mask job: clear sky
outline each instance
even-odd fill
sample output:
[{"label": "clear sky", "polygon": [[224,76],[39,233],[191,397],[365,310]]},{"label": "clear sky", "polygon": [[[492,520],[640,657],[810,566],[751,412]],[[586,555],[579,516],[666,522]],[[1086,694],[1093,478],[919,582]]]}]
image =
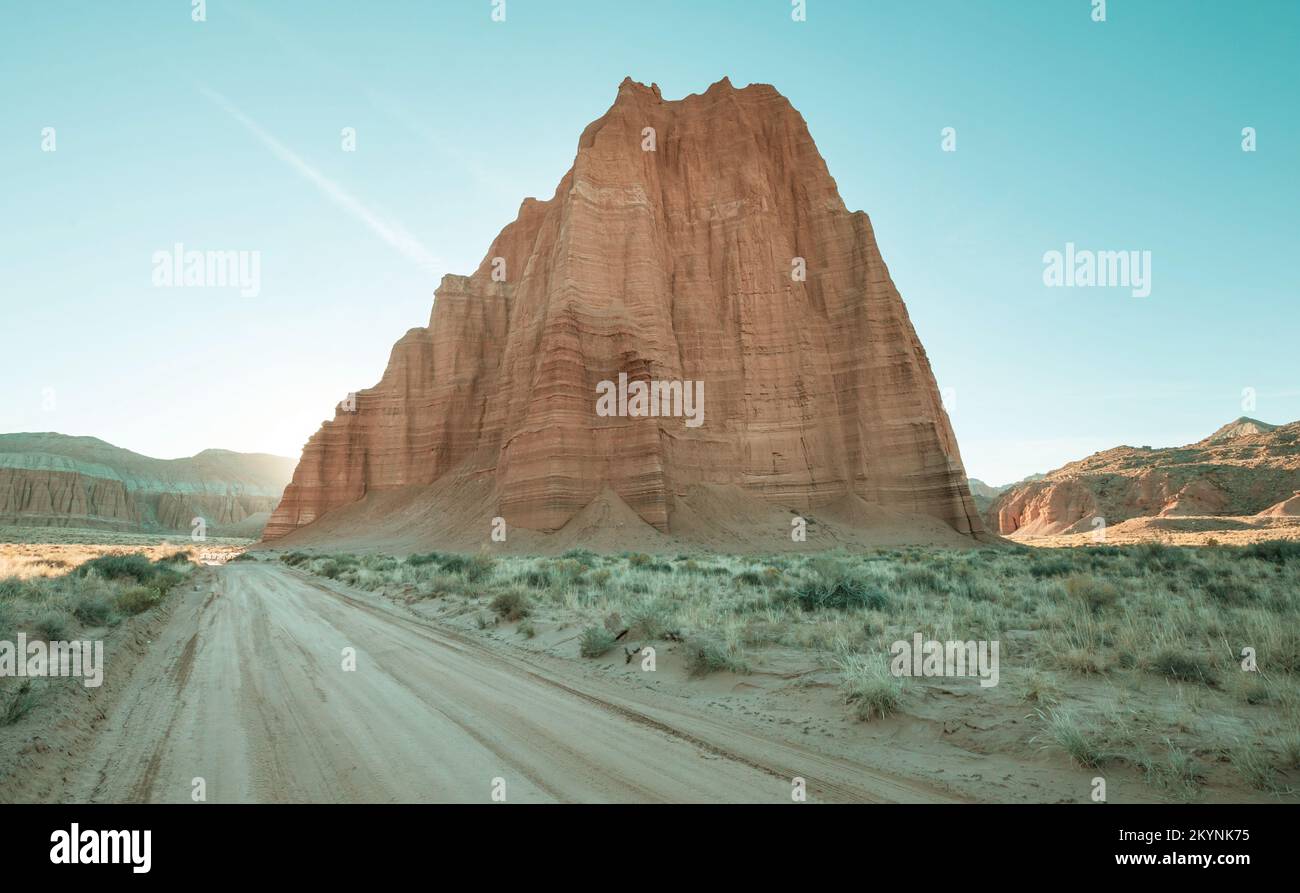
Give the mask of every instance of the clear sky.
[{"label": "clear sky", "polygon": [[[377,382],[394,340],[426,321],[440,274],[472,271],[525,196],[549,197],[571,163],[581,129],[608,109],[624,76],[655,83],[673,100],[719,80],[774,83],[804,115],[848,206],[870,213],[882,251],[930,356],[971,476],[1001,484],[1117,444],[1189,443],[1243,413],[1274,423],[1300,419],[1300,102],[1300,3],[1285,1],[1110,0],[1104,24],[1092,21],[1092,0],[808,0],[806,22],[792,21],[790,0],[507,0],[505,22],[492,22],[492,0],[375,0],[355,3],[208,1],[206,22],[192,22],[190,0],[96,3],[6,1],[0,5],[0,383],[0,430],[90,434],[151,456],[176,457],[215,447],[293,455],[345,394]],[[153,254],[179,243],[191,248],[260,251],[261,291],[152,287]],[[1126,288],[1046,288],[1043,255],[1070,242],[1079,249],[1151,251],[1151,295],[1137,298]],[[1242,152],[1242,128],[1256,128],[1257,151]],[[943,128],[956,128],[956,152],[941,151]],[[342,128],[356,128],[356,152],[342,151]],[[42,151],[45,128],[54,128],[55,152]],[[1242,408],[1242,389],[1254,388],[1255,408]]]}]

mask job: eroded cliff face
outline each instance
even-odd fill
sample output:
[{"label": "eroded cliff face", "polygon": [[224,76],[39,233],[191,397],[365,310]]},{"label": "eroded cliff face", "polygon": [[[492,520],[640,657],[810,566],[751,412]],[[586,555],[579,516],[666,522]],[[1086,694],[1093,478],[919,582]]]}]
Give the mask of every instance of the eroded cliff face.
[{"label": "eroded cliff face", "polygon": [[1263,515],[1288,516],[1287,503],[1300,487],[1300,422],[1276,426],[1241,417],[1202,440],[1188,446],[1161,449],[1118,447],[1066,465],[1038,480],[1018,484],[1003,492],[985,514],[990,529],[997,534],[1034,537],[1091,532],[1096,517],[1111,525],[1132,519]]},{"label": "eroded cliff face", "polygon": [[[574,165],[549,201],[524,200],[518,218],[500,233],[473,275],[443,277],[427,328],[412,329],[396,344],[383,379],[313,435],[265,535],[274,539],[370,493],[456,477],[491,481],[497,512],[510,526],[553,532],[608,488],[659,531],[671,530],[674,499],[696,485],[735,485],[785,507],[813,509],[850,494],[881,506],[940,519],[962,534],[982,531],[929,363],[877,247],[867,214],[847,210],[800,114],[770,85],[734,89],[725,79],[703,94],[665,102],[657,88],[624,81],[610,110],[582,133]],[[598,415],[597,386],[624,373],[630,381],[703,382],[703,423],[693,428],[680,419]]]},{"label": "eroded cliff face", "polygon": [[294,463],[282,457],[211,450],[186,459],[158,460],[120,449],[97,439],[45,433],[0,435],[0,525],[88,528],[130,532],[192,533],[193,518],[202,518],[210,535],[260,536],[258,517],[268,515],[275,507]]}]

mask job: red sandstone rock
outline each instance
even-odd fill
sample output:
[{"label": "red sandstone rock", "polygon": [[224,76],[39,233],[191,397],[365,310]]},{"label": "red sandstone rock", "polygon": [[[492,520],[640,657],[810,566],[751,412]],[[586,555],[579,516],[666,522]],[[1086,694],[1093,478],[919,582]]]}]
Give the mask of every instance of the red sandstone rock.
[{"label": "red sandstone rock", "polygon": [[[675,500],[698,485],[733,485],[772,503],[810,511],[851,495],[888,509],[938,518],[961,533],[982,533],[955,441],[926,356],[882,259],[867,214],[847,210],[799,112],[771,86],[757,84],[737,90],[725,78],[702,94],[665,102],[658,89],[625,80],[610,111],[584,130],[573,167],[547,202],[527,198],[472,275],[443,277],[427,328],[411,329],[395,346],[382,380],[313,435],[264,536],[274,539],[375,492],[457,478],[489,482],[495,509],[512,528],[557,531],[607,488],[659,531],[671,531]],[[704,423],[691,428],[680,418],[601,417],[595,410],[598,384],[624,373],[632,380],[704,382]],[[796,257],[806,261],[806,282],[791,278]],[[647,128],[654,128],[655,151],[644,151]]]},{"label": "red sandstone rock", "polygon": [[1003,492],[984,515],[991,531],[1031,537],[1090,532],[1093,518],[1102,517],[1108,526],[1139,517],[1289,516],[1288,501],[1300,486],[1300,421],[1278,427],[1242,417],[1193,445],[1162,449],[1118,447],[1067,465],[1039,479],[1018,484]]}]

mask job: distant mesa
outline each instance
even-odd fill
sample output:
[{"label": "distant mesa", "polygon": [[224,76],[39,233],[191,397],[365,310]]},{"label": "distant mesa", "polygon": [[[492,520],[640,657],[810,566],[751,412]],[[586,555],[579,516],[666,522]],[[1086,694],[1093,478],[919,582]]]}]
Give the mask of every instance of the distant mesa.
[{"label": "distant mesa", "polygon": [[[792,513],[818,521],[826,544],[868,541],[970,542],[984,532],[928,359],[877,246],[868,216],[847,209],[801,115],[770,85],[735,88],[726,78],[699,94],[668,102],[658,89],[627,79],[609,110],[582,132],[574,164],[548,201],[526,200],[471,275],[443,277],[427,327],[412,329],[396,343],[383,378],[314,434],[266,531],[267,540],[472,548],[487,542],[492,518],[504,518],[512,544],[560,542],[597,517],[617,523],[624,549],[662,540],[761,548],[786,544]],[[596,414],[597,388],[622,374],[635,382],[702,382],[704,421],[696,428],[676,418]],[[733,517],[715,507],[725,504],[749,513]]]},{"label": "distant mesa", "polygon": [[1161,448],[1120,446],[1053,470],[1040,480],[1022,483],[1003,491],[984,513],[989,530],[1012,537],[1041,537],[1091,532],[1098,516],[1109,526],[1140,518],[1163,519],[1154,529],[1179,530],[1177,519],[1196,518],[1293,517],[1300,506],[1300,421],[1278,426],[1243,417],[1230,422],[1198,442],[1181,447]]},{"label": "distant mesa", "polygon": [[136,533],[191,533],[193,518],[203,517],[206,535],[258,539],[292,473],[294,461],[286,457],[208,449],[192,457],[170,460],[153,459],[112,445],[100,439],[49,433],[0,434],[0,525],[77,528]]}]

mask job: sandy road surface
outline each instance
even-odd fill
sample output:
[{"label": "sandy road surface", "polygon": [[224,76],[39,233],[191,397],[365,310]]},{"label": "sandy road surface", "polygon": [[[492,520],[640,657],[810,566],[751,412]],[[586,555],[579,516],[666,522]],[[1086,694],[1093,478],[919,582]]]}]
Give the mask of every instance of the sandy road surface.
[{"label": "sandy road surface", "polygon": [[[239,562],[216,569],[210,583],[187,593],[109,714],[103,730],[58,797],[73,802],[189,802],[194,778],[204,778],[208,802],[490,802],[495,779],[504,779],[507,802],[712,801],[789,803],[793,776],[807,778],[810,801],[940,801],[949,797],[918,782],[895,777],[710,713],[706,706],[673,704],[652,694],[566,672],[562,662],[531,663],[416,618],[382,600],[345,592],[269,563]],[[343,671],[345,648],[356,649],[356,671]]]}]

